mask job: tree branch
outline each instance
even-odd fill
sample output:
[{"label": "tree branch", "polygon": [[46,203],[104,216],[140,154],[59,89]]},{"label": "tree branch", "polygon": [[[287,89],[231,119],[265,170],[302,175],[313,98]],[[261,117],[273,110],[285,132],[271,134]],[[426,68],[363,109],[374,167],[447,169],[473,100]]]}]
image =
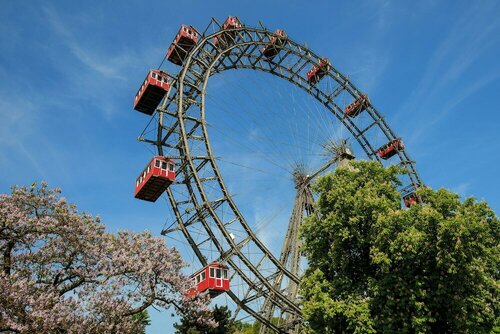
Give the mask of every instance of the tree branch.
[{"label": "tree branch", "polygon": [[11,253],[13,248],[15,244],[15,243],[12,239],[7,242],[6,247],[3,254],[4,261],[3,262],[3,270],[6,275],[10,275],[11,269]]}]

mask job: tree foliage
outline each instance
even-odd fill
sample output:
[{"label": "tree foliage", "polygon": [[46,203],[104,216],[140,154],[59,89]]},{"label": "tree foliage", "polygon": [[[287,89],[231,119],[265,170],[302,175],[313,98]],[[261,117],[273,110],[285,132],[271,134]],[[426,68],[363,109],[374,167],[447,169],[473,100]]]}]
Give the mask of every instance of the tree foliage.
[{"label": "tree foliage", "polygon": [[142,326],[142,330],[133,334],[145,334],[146,332],[146,327],[150,325],[151,323],[150,317],[148,312],[147,309],[146,309],[141,312],[132,315],[134,321],[138,323],[138,327],[141,328]]},{"label": "tree foliage", "polygon": [[260,323],[256,321],[252,323],[246,323],[237,321],[236,324],[236,329],[235,334],[257,334],[259,333]]},{"label": "tree foliage", "polygon": [[[258,334],[260,331],[262,325],[259,321],[255,321],[252,323],[245,323],[238,321],[235,322],[236,326],[237,330],[236,330],[235,334]],[[277,324],[279,323],[280,319],[281,318],[275,317],[274,318],[273,316],[272,323]]]},{"label": "tree foliage", "polygon": [[351,168],[339,168],[335,172],[318,180],[314,188],[319,194],[317,205],[319,217],[309,217],[303,225],[304,251],[310,263],[302,283],[303,313],[310,330],[314,333],[490,333],[498,330],[499,308],[498,304],[500,256],[500,222],[488,205],[471,198],[461,201],[458,195],[442,189],[437,191],[423,189],[417,194],[426,202],[407,209],[401,209],[401,196],[395,187],[402,169],[396,166],[385,168],[375,162],[351,162]]},{"label": "tree foliage", "polygon": [[174,324],[174,328],[176,329],[176,333],[181,334],[255,334],[259,333],[260,326],[260,322],[248,323],[232,319],[230,311],[227,306],[222,306],[220,307],[216,305],[211,314],[213,322],[217,323],[217,327],[208,327],[202,324],[191,316],[184,316],[179,323]]},{"label": "tree foliage", "polygon": [[193,282],[179,271],[185,266],[176,250],[167,248],[162,239],[153,237],[149,232],[140,233],[120,232],[116,234],[107,233],[98,218],[78,212],[75,206],[67,203],[65,199],[60,197],[60,191],[48,188],[46,184],[39,186],[34,184],[30,187],[14,187],[11,195],[0,195],[0,332],[5,331],[25,333],[141,333],[148,321],[144,316],[144,310],[152,305],[158,308],[168,308],[174,304],[180,314],[193,316],[210,326],[214,325],[205,315],[209,314],[204,298],[189,298],[186,293]]},{"label": "tree foliage", "polygon": [[199,321],[191,315],[184,316],[179,323],[174,324],[174,328],[176,329],[176,333],[183,334],[228,334],[237,333],[235,332],[245,326],[240,323],[231,319],[231,312],[227,306],[218,306],[216,305],[212,313],[212,320],[218,325],[215,327],[208,327]]}]

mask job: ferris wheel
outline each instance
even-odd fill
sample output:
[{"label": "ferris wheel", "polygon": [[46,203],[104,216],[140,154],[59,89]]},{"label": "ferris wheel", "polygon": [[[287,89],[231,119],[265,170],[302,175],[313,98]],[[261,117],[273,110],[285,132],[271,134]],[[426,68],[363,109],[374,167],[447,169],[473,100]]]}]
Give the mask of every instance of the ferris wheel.
[{"label": "ferris wheel", "polygon": [[[134,109],[152,116],[150,122],[138,140],[153,145],[155,155],[136,181],[136,198],[154,201],[165,191],[173,213],[173,223],[162,231],[165,236],[174,233],[181,234],[201,266],[193,278],[203,291],[208,289],[212,296],[223,294],[229,298],[235,307],[235,316],[256,318],[261,324],[261,333],[299,333],[302,318],[298,291],[301,269],[299,227],[306,216],[314,214],[314,195],[310,187],[315,178],[332,168],[354,158],[353,145],[359,149],[355,153],[384,164],[400,164],[406,168],[407,174],[401,178],[402,203],[408,207],[419,200],[414,193],[423,184],[401,140],[391,129],[383,117],[372,104],[367,95],[358,90],[348,78],[337,70],[327,58],[319,56],[305,46],[293,41],[283,30],[269,31],[264,26],[254,27],[245,26],[237,17],[229,16],[223,24],[213,18],[203,32],[191,26],[182,26],[168,50],[165,58],[181,68],[175,76],[162,70],[150,70],[135,98]],[[284,239],[279,255],[263,242],[224,179],[223,163],[209,139],[214,135],[207,121],[210,113],[209,79],[225,76],[228,70],[250,70],[277,79],[316,102],[322,109],[321,124],[335,121],[346,130],[345,139],[327,141],[322,147],[328,154],[312,168],[306,169],[301,163],[289,164],[294,190],[287,228],[283,230]],[[316,111],[309,110],[302,120],[296,120],[297,128],[305,129],[310,114]],[[287,142],[286,139],[275,145],[301,146],[299,142]],[[228,113],[228,118],[236,115],[236,110]]]}]

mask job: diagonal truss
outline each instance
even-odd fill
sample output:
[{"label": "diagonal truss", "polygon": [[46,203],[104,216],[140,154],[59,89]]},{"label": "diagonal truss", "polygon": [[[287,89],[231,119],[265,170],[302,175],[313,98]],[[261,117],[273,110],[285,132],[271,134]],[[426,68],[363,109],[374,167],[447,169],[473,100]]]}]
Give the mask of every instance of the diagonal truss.
[{"label": "diagonal truss", "polygon": [[[295,275],[299,276],[300,265],[301,261],[300,250],[301,244],[299,234],[299,229],[302,224],[305,217],[315,213],[313,208],[314,200],[310,186],[310,183],[304,182],[307,177],[300,173],[296,173],[295,178],[297,192],[295,198],[294,205],[282,249],[280,258],[280,262]],[[272,302],[273,296],[272,292],[267,296],[261,311],[269,322],[273,322],[290,333],[298,333],[300,324],[300,318],[294,314],[285,314],[278,311],[276,306]],[[273,283],[274,290],[283,291],[286,295],[297,303],[299,303],[298,294],[298,284],[293,281],[287,281],[283,274],[279,274],[275,279]],[[272,331],[263,325],[260,330],[260,334],[270,333]]]},{"label": "diagonal truss", "polygon": [[[294,204],[285,239],[283,243],[280,260],[293,274],[299,276],[302,259],[301,254],[301,239],[299,235],[301,226],[305,218],[311,215],[316,214],[314,206],[314,197],[311,188],[311,183],[321,174],[336,163],[340,166],[345,167],[350,160],[354,159],[351,149],[343,139],[336,142],[328,143],[326,148],[334,157],[318,170],[308,176],[305,170],[299,165],[294,172],[294,179],[296,194]],[[300,334],[300,318],[289,314],[276,314],[276,310],[271,301],[271,295],[266,298],[262,311],[270,323],[274,322],[291,334]],[[297,304],[301,301],[298,293],[299,285],[292,281],[283,281],[283,275],[280,275],[275,278],[274,285],[275,289],[284,291],[289,297],[294,299]],[[269,328],[262,326],[260,330],[260,334],[267,334],[272,332]]]}]

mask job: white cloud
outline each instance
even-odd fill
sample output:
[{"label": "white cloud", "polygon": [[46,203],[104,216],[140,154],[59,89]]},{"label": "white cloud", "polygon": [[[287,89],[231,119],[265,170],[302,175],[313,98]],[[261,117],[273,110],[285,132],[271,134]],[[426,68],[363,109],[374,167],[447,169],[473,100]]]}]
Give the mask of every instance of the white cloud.
[{"label": "white cloud", "polygon": [[106,79],[114,79],[125,80],[125,78],[122,74],[123,65],[128,63],[132,60],[126,55],[97,55],[89,49],[82,47],[81,43],[70,29],[70,25],[66,24],[53,8],[44,7],[42,11],[50,24],[50,26],[59,39],[81,63],[85,65],[90,69],[96,72]]},{"label": "white cloud", "polygon": [[44,55],[64,77],[59,81],[63,98],[59,99],[59,103],[63,104],[72,109],[80,104],[88,106],[93,110],[100,111],[106,120],[110,121],[116,117],[120,111],[118,105],[124,102],[124,93],[130,93],[130,102],[136,89],[143,78],[141,74],[140,79],[130,77],[131,73],[136,73],[145,67],[148,69],[154,67],[153,62],[163,53],[166,46],[156,45],[151,41],[143,41],[143,45],[138,45],[134,48],[101,38],[95,31],[96,20],[104,20],[98,17],[94,18],[86,16],[82,19],[75,15],[60,15],[56,9],[46,5],[41,11],[48,24],[48,32],[52,46],[44,49]]},{"label": "white cloud", "polygon": [[468,194],[471,184],[470,182],[464,182],[466,183],[462,183],[452,189],[453,192],[457,193],[462,197],[466,197]]},{"label": "white cloud", "polygon": [[415,141],[435,124],[446,117],[446,115],[463,101],[485,86],[497,79],[500,75],[500,71],[486,71],[482,73],[470,73],[473,67],[494,45],[500,24],[498,20],[488,22],[490,7],[481,5],[477,5],[464,13],[450,29],[432,55],[429,60],[420,80],[408,99],[401,108],[404,115],[419,114],[419,120],[412,127],[413,131],[406,141],[410,144]]},{"label": "white cloud", "polygon": [[33,169],[40,175],[44,175],[44,171],[38,162],[33,156],[34,144],[30,146],[29,142],[34,136],[37,130],[36,127],[37,118],[35,105],[31,101],[16,97],[10,97],[8,101],[5,97],[0,95],[0,118],[3,122],[0,122],[0,166],[4,168],[12,163],[14,153],[18,157],[17,161],[29,161]]}]

